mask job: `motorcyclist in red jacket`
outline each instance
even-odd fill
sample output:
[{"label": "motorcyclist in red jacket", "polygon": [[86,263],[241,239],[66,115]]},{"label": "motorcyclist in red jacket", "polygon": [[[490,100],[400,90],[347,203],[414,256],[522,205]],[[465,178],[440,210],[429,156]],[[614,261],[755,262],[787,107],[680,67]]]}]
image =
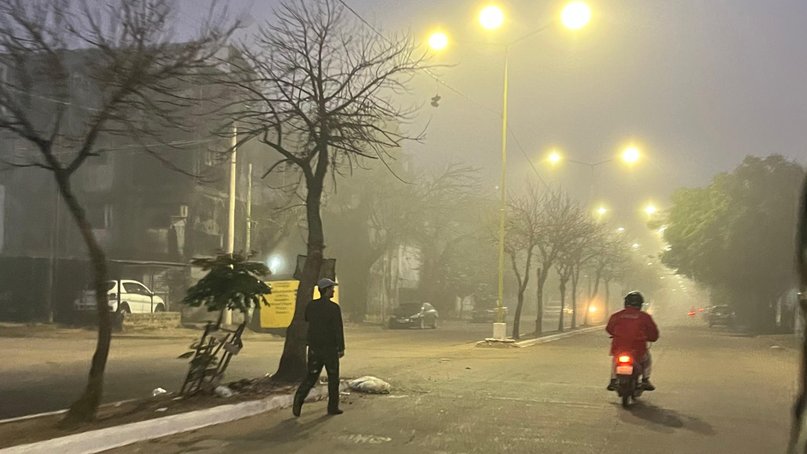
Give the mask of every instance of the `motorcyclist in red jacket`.
[{"label": "motorcyclist in red jacket", "polygon": [[[615,356],[625,352],[631,352],[642,366],[643,386],[645,391],[652,391],[656,388],[650,383],[651,357],[647,347],[647,342],[654,342],[658,340],[659,336],[658,328],[651,316],[641,310],[645,299],[639,291],[632,291],[625,296],[624,301],[625,308],[611,316],[605,330],[611,335],[612,341],[610,355]],[[614,374],[614,365],[612,360],[611,379],[607,389],[611,391],[616,390],[616,378]]]}]

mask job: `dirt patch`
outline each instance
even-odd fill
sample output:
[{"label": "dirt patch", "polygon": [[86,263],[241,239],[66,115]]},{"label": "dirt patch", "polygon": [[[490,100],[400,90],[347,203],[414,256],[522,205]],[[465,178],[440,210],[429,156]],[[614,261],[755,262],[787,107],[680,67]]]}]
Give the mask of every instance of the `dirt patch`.
[{"label": "dirt patch", "polygon": [[296,388],[292,385],[272,383],[267,377],[262,379],[242,380],[227,384],[236,394],[226,399],[207,394],[199,394],[186,398],[168,394],[152,398],[105,405],[100,408],[96,421],[76,428],[64,429],[57,426],[64,415],[50,415],[0,424],[0,449],[121,425],[148,420],[204,409],[274,396],[292,394]]}]

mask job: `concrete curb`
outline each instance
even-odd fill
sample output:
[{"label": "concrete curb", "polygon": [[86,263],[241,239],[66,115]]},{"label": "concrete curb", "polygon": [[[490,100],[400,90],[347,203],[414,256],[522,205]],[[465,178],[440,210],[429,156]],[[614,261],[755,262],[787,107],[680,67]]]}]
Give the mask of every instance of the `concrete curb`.
[{"label": "concrete curb", "polygon": [[[273,410],[291,407],[293,396],[289,394],[269,397],[264,399],[231,404],[123,425],[111,427],[23,445],[0,449],[1,454],[50,454],[56,452],[60,454],[85,454],[96,453],[144,441],[182,433],[253,416]],[[305,402],[317,401],[327,397],[327,386],[317,386],[309,395]],[[340,392],[348,388],[346,382],[340,384]]]},{"label": "concrete curb", "polygon": [[541,337],[517,342],[514,344],[520,348],[530,347],[538,344],[550,342],[558,340],[580,334],[583,334],[596,331],[604,330],[604,325],[599,325],[575,330]]}]

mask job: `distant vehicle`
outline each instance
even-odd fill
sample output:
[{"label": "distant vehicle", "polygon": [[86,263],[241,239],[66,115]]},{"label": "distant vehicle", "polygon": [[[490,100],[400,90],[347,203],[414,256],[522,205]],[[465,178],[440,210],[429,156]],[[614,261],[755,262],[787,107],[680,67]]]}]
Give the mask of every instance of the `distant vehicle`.
[{"label": "distant vehicle", "polygon": [[[497,310],[496,306],[491,308],[483,308],[475,309],[472,313],[471,323],[491,323],[496,322],[497,318]],[[505,318],[508,314],[508,307],[503,307]]]},{"label": "distant vehicle", "polygon": [[388,327],[391,329],[405,329],[415,327],[422,329],[429,328],[436,329],[438,324],[439,313],[430,303],[405,303],[395,308],[393,314],[388,321]]},{"label": "distant vehicle", "polygon": [[[109,280],[106,284],[110,310],[114,312],[120,312],[124,314],[166,312],[166,303],[161,297],[157,296],[143,284],[134,280]],[[74,309],[79,312],[96,311],[95,291],[90,284],[74,302]]]},{"label": "distant vehicle", "polygon": [[718,305],[710,308],[707,315],[708,326],[711,327],[720,325],[727,326],[732,326],[735,320],[735,312],[727,305]]}]

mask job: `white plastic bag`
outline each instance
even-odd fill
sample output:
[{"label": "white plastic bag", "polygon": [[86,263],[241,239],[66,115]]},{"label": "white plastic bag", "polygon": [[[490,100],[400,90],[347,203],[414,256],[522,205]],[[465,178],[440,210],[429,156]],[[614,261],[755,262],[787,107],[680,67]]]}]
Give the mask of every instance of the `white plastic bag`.
[{"label": "white plastic bag", "polygon": [[219,397],[226,398],[233,397],[234,393],[229,387],[225,386],[217,386],[214,390],[215,394]]},{"label": "white plastic bag", "polygon": [[349,388],[359,392],[373,394],[389,394],[391,389],[390,384],[376,377],[370,376],[366,376],[349,381],[348,384]]}]

